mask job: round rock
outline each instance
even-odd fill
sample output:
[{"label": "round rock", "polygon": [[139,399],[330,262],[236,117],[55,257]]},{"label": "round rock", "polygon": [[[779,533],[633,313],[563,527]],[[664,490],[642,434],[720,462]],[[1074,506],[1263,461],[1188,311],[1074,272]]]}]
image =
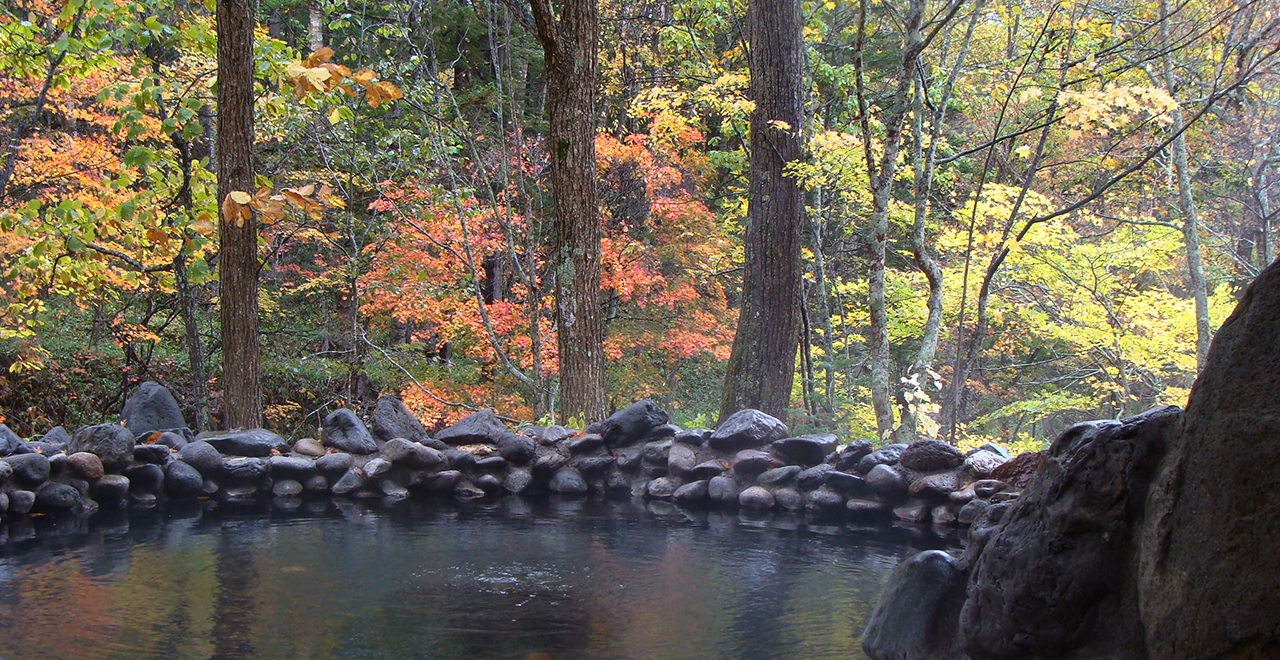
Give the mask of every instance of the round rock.
[{"label": "round rock", "polygon": [[213,446],[203,441],[195,441],[188,444],[179,450],[178,458],[196,469],[203,475],[207,476],[219,473],[222,467],[222,457]]},{"label": "round rock", "polygon": [[536,442],[531,438],[525,435],[507,432],[498,437],[497,446],[500,456],[513,465],[526,465],[533,460],[536,454]]},{"label": "round rock", "polygon": [[745,449],[736,453],[732,461],[733,471],[739,475],[750,476],[758,474],[766,470],[772,464],[772,458],[765,452],[752,449]]},{"label": "round rock", "polygon": [[710,479],[708,483],[708,494],[713,501],[725,503],[730,503],[737,502],[739,494],[736,481],[729,476],[717,476]]},{"label": "round rock", "polygon": [[878,464],[867,473],[865,479],[868,488],[872,491],[890,497],[902,495],[906,492],[908,485],[903,475],[893,466],[882,464]]},{"label": "round rock", "polygon": [[33,504],[32,511],[43,513],[60,513],[74,510],[81,506],[81,499],[79,491],[68,485],[56,483],[48,483],[38,490]]},{"label": "round rock", "polygon": [[960,466],[965,460],[964,455],[957,449],[948,443],[931,439],[922,439],[914,442],[905,449],[899,457],[899,463],[906,468],[922,472],[933,472],[941,470],[947,470]]},{"label": "round rock", "polygon": [[195,496],[201,493],[203,485],[203,478],[199,471],[192,466],[180,460],[176,460],[169,463],[165,471],[165,489],[172,496],[184,497]]},{"label": "round rock", "polygon": [[587,492],[588,488],[586,482],[580,473],[576,470],[572,468],[560,468],[553,476],[548,484],[548,488],[553,492],[563,494],[579,494]]},{"label": "round rock", "polygon": [[774,507],[775,501],[773,494],[761,487],[757,486],[752,486],[742,491],[738,496],[738,501],[741,506],[752,509],[770,509]]},{"label": "round rock", "polygon": [[708,439],[708,443],[712,448],[722,450],[732,450],[761,447],[773,441],[785,438],[788,434],[788,427],[775,417],[754,409],[745,409],[730,415],[712,434]]},{"label": "round rock", "polygon": [[107,474],[91,486],[91,493],[94,499],[103,502],[113,503],[123,500],[127,495],[130,488],[130,482],[128,478],[117,474]]},{"label": "round rock", "polygon": [[30,453],[15,455],[0,459],[8,464],[12,470],[12,480],[20,486],[35,487],[47,481],[50,475],[51,468],[49,459],[41,454]]},{"label": "round rock", "polygon": [[673,497],[676,501],[684,503],[691,503],[700,502],[707,499],[709,492],[708,481],[704,480],[699,480],[686,484],[675,490]]},{"label": "round rock", "polygon": [[107,471],[119,470],[129,464],[133,456],[134,436],[128,429],[114,424],[102,424],[80,428],[74,435],[67,449],[68,453],[87,452],[98,455]]}]

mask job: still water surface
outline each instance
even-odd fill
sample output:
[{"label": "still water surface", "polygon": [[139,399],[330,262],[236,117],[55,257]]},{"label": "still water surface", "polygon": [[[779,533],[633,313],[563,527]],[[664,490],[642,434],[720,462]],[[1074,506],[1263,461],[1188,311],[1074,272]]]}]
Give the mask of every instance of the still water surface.
[{"label": "still water surface", "polygon": [[174,509],[139,511],[32,529],[29,522],[0,527],[0,656],[5,660],[192,658],[425,659],[498,658],[540,660],[796,658],[810,660],[863,658],[857,639],[892,567],[901,558],[942,543],[933,537],[812,523],[796,518],[689,511],[628,501],[581,500],[528,502],[512,499],[496,503],[404,502],[393,506],[310,503],[295,511]]}]

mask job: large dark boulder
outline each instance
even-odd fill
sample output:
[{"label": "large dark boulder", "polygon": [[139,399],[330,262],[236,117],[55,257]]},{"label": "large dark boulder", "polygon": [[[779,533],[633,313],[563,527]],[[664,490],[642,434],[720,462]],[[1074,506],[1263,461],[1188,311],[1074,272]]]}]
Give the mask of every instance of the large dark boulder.
[{"label": "large dark boulder", "polygon": [[220,473],[222,468],[222,458],[218,451],[205,441],[195,441],[184,446],[178,453],[178,458],[194,468],[207,477]]},{"label": "large dark boulder", "polygon": [[1249,286],[1235,310],[1215,334],[1204,368],[1194,384],[1181,425],[1171,435],[1169,448],[1147,502],[1149,523],[1141,537],[1141,614],[1150,658],[1203,659],[1280,658],[1280,479],[1280,262],[1273,263]]},{"label": "large dark boulder", "polygon": [[777,418],[755,409],[744,409],[731,415],[721,423],[708,439],[709,446],[715,449],[725,451],[756,448],[786,437],[789,432],[787,426]]},{"label": "large dark boulder", "polygon": [[230,433],[217,437],[207,437],[204,441],[215,448],[221,454],[234,456],[257,457],[266,457],[271,455],[272,451],[283,452],[288,452],[288,444],[282,437],[268,430],[259,428]]},{"label": "large dark boulder", "polygon": [[958,611],[964,600],[966,575],[951,556],[939,549],[920,553],[902,562],[893,570],[873,611],[861,639],[862,649],[874,660],[959,660],[963,657],[957,646]]},{"label": "large dark boulder", "polygon": [[837,445],[837,437],[830,434],[810,434],[804,436],[784,438],[773,442],[770,446],[770,450],[784,462],[804,466],[813,466],[824,461],[827,455],[834,451]]},{"label": "large dark boulder", "polygon": [[1045,452],[1026,452],[1006,461],[991,471],[988,476],[993,479],[1003,481],[1016,489],[1021,489],[1029,483],[1044,459]]},{"label": "large dark boulder", "polygon": [[324,445],[349,453],[358,455],[371,454],[378,451],[378,447],[368,429],[354,412],[346,408],[342,408],[329,413],[323,421],[321,441]]},{"label": "large dark boulder", "polygon": [[491,444],[496,444],[501,435],[507,432],[505,425],[498,419],[495,412],[491,409],[485,409],[471,414],[449,427],[442,430],[435,434],[435,439],[453,446],[484,443]]},{"label": "large dark boulder", "polygon": [[592,424],[584,430],[588,433],[598,433],[609,447],[619,447],[628,446],[648,439],[651,431],[667,422],[669,418],[668,413],[651,400],[641,400],[614,414],[600,422]]},{"label": "large dark boulder", "polygon": [[36,453],[28,453],[9,456],[1,460],[7,463],[12,469],[12,478],[18,485],[29,487],[33,489],[48,480],[51,470],[50,461],[46,456]]},{"label": "large dark boulder", "polygon": [[22,439],[4,424],[0,424],[0,456],[7,456],[19,450],[23,443]]},{"label": "large dark boulder", "polygon": [[149,381],[141,384],[126,402],[121,414],[121,419],[129,430],[136,437],[157,431],[180,429],[186,426],[180,407],[168,389],[157,383]]},{"label": "large dark boulder", "polygon": [[102,424],[84,427],[77,430],[67,448],[67,453],[88,452],[97,455],[101,460],[106,470],[110,471],[122,469],[129,463],[133,456],[135,436],[130,430],[115,424]]},{"label": "large dark boulder", "polygon": [[[969,547],[977,556],[960,619],[965,650],[975,658],[1070,657],[1144,658],[1142,633],[1136,617],[1136,549],[1132,544],[1134,530],[1142,523],[1144,504],[1152,475],[1164,451],[1166,430],[1180,419],[1181,411],[1169,405],[1121,421],[1101,421],[1078,424],[1064,432],[1049,449],[1038,472],[984,545]],[[1187,657],[1175,654],[1155,657]]]},{"label": "large dark boulder", "polygon": [[921,439],[910,444],[899,456],[899,463],[906,468],[922,472],[931,472],[950,469],[961,465],[966,458],[959,450],[947,443],[931,439]]},{"label": "large dark boulder", "polygon": [[369,425],[376,439],[382,442],[386,442],[396,438],[403,438],[413,442],[421,443],[429,440],[429,435],[421,423],[403,404],[399,398],[391,395],[384,395],[378,399]]},{"label": "large dark boulder", "polygon": [[504,433],[498,438],[497,447],[502,458],[514,465],[526,465],[533,460],[536,454],[537,444],[533,439],[525,435],[512,433]]},{"label": "large dark boulder", "polygon": [[70,443],[71,437],[64,427],[60,426],[55,426],[40,437],[40,442],[49,444],[57,447],[64,448]]}]

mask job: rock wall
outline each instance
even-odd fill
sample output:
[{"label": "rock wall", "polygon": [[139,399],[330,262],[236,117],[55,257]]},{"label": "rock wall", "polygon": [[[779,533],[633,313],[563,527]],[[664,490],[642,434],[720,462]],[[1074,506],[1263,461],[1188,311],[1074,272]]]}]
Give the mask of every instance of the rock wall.
[{"label": "rock wall", "polygon": [[874,449],[866,439],[842,445],[834,434],[791,435],[785,423],[757,410],[743,410],[729,417],[716,429],[683,429],[668,423],[668,414],[651,401],[641,401],[581,431],[556,426],[509,429],[490,409],[476,412],[431,437],[395,397],[382,397],[368,422],[344,408],[325,416],[319,440],[304,438],[291,443],[264,428],[193,436],[181,423],[174,400],[162,386],[147,382],[125,405],[121,423],[84,427],[69,435],[57,428],[39,441],[23,441],[0,427],[0,517],[13,518],[33,513],[87,515],[102,507],[151,506],[162,500],[199,498],[241,503],[269,497],[285,500],[322,497],[403,499],[414,495],[477,498],[521,495],[598,493],[672,502],[685,507],[717,506],[930,525],[942,536],[969,524],[991,505],[1016,499],[1016,488],[991,476],[1009,464],[1008,479],[1019,484],[1036,460],[1009,461],[1005,449],[991,444],[965,454],[945,443],[929,440]]},{"label": "rock wall", "polygon": [[[1205,368],[1193,387],[1185,413],[1167,406],[1125,420],[1092,422],[1071,427],[1048,450],[1015,502],[990,506],[974,521],[963,556],[933,555],[924,558],[934,570],[895,570],[863,636],[863,647],[874,660],[1012,660],[1035,658],[1142,660],[1256,660],[1280,658],[1280,444],[1280,265],[1279,261],[1258,277],[1215,337]],[[1009,461],[1001,469],[1028,475],[1028,470]],[[922,617],[933,620],[930,625],[910,624]]]}]

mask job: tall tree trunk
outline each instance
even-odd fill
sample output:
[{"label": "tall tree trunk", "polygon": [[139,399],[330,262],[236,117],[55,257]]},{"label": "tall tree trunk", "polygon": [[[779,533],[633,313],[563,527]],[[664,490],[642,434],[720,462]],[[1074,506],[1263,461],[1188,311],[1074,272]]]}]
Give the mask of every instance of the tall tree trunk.
[{"label": "tall tree trunk", "polygon": [[[872,209],[867,243],[870,249],[868,349],[873,405],[879,436],[884,437],[894,429],[893,400],[889,369],[889,344],[887,332],[888,319],[885,298],[886,255],[889,227],[888,217],[902,136],[904,119],[909,109],[909,93],[914,82],[922,43],[921,26],[927,0],[911,0],[906,18],[901,68],[891,107],[884,121],[883,152],[878,166],[869,160],[867,164],[872,195]],[[864,151],[870,153],[870,132],[863,131]],[[864,75],[859,55],[858,77]],[[865,101],[859,93],[859,104],[865,106]]]},{"label": "tall tree trunk", "polygon": [[755,408],[784,419],[791,395],[797,349],[801,328],[802,283],[801,236],[804,220],[804,199],[795,179],[784,174],[785,164],[802,159],[801,123],[803,119],[804,51],[800,33],[803,25],[798,0],[749,0],[747,14],[749,43],[750,92],[756,106],[750,117],[751,138],[748,222],[744,239],[745,256],[741,307],[720,410],[721,419],[742,408]]},{"label": "tall tree trunk", "polygon": [[599,311],[600,261],[601,241],[596,185],[595,138],[596,126],[595,95],[597,56],[598,9],[595,0],[566,0],[561,4],[558,22],[545,0],[530,1],[535,29],[543,48],[546,67],[552,194],[555,202],[553,264],[556,286],[556,309],[561,387],[560,410],[562,419],[578,418],[587,423],[605,418],[606,411],[604,388],[603,329]]},{"label": "tall tree trunk", "polygon": [[[1197,370],[1204,368],[1212,333],[1208,313],[1207,288],[1200,251],[1198,214],[1192,194],[1188,157],[1184,129],[1184,118],[1180,105],[1175,105],[1171,113],[1173,120],[1171,128],[1176,136],[1171,146],[1178,190],[1178,206],[1183,219],[1183,232],[1190,288],[1195,304]],[[1170,95],[1176,99],[1176,83],[1172,61],[1168,5],[1166,0],[1161,1],[1161,33],[1163,44],[1163,64],[1166,88]]]},{"label": "tall tree trunk", "polygon": [[[223,392],[225,426],[229,428],[253,428],[261,425],[261,390],[259,369],[257,219],[252,216],[246,220],[225,217],[220,204],[219,224],[221,245],[219,261],[221,334],[223,351],[221,385]],[[249,0],[222,0],[217,4],[218,62],[217,106],[218,199],[223,202],[232,191],[252,192],[253,188],[252,157],[253,128],[252,67],[253,15]]]}]

